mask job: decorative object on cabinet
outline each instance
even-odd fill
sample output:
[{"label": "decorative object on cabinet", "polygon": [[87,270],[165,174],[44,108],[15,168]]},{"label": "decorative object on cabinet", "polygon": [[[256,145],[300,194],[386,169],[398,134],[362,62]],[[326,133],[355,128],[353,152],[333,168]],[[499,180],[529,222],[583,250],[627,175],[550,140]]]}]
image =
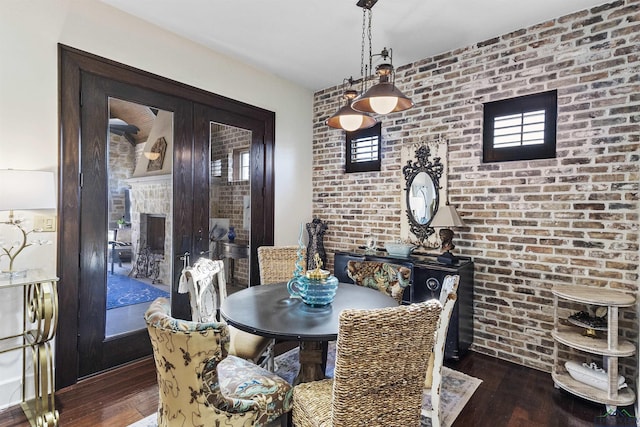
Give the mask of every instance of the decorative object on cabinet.
[{"label": "decorative object on cabinet", "polygon": [[[444,175],[445,205],[439,207],[430,225],[435,228],[441,227],[439,234],[441,242],[441,248],[444,252],[438,259],[438,261],[447,264],[452,264],[456,262],[456,258],[451,252],[455,247],[452,240],[454,235],[452,228],[465,226],[464,222],[453,205],[449,205],[448,169]],[[447,169],[449,164],[448,157],[448,147],[446,153],[446,163]]]},{"label": "decorative object on cabinet", "polygon": [[[607,411],[615,411],[617,407],[630,405],[635,402],[635,393],[628,387],[619,389],[618,361],[620,357],[632,356],[635,352],[636,348],[635,344],[619,338],[618,333],[618,314],[619,308],[632,307],[636,304],[634,295],[615,290],[583,286],[557,285],[552,288],[554,299],[554,328],[552,332],[554,343],[552,376],[554,385],[582,398],[606,405]],[[605,312],[601,308],[607,308],[607,324],[606,337],[584,336],[583,327],[578,327],[567,318],[566,322],[561,322],[559,302],[561,300],[572,303],[577,303],[599,307],[594,311],[601,315]],[[607,376],[606,381],[606,386],[600,387],[594,384],[588,383],[583,374],[577,380],[573,364],[566,365],[561,362],[560,357],[559,345],[566,346],[579,352],[603,357],[603,369]]]},{"label": "decorative object on cabinet", "polygon": [[377,239],[373,234],[369,234],[365,239],[365,243],[364,250],[365,248],[365,253],[375,253],[377,249]]},{"label": "decorative object on cabinet", "polygon": [[234,241],[236,237],[235,228],[234,226],[230,226],[227,235],[229,241],[232,242]]},{"label": "decorative object on cabinet", "polygon": [[[54,385],[53,352],[51,345],[56,333],[58,317],[58,305],[57,284],[58,278],[38,270],[30,270],[22,277],[13,277],[9,279],[0,279],[0,290],[22,287],[24,304],[23,309],[23,328],[20,334],[0,338],[0,354],[19,349],[23,349],[22,366],[22,377],[21,406],[32,427],[54,427],[59,425],[59,414],[55,407]],[[33,370],[31,374],[27,374],[27,349],[31,350],[32,355],[31,362]],[[34,394],[33,400],[27,398],[27,384],[31,380]],[[16,339],[22,337],[22,341],[19,345]]]},{"label": "decorative object on cabinet", "polygon": [[324,234],[328,228],[328,226],[318,218],[314,218],[311,223],[307,223],[306,227],[309,239],[308,238],[307,255],[307,270],[311,270],[317,267],[314,254],[319,254],[321,260],[323,265],[326,265],[327,261],[327,257],[323,242]]},{"label": "decorative object on cabinet", "polygon": [[394,257],[407,258],[413,251],[416,247],[415,245],[398,242],[394,243],[388,242],[385,245],[385,249],[390,256]]},{"label": "decorative object on cabinet", "polygon": [[459,275],[460,279],[457,293],[458,299],[452,313],[447,334],[445,349],[445,359],[459,360],[467,352],[473,341],[473,296],[474,266],[473,261],[468,257],[459,256],[457,264],[447,265],[437,262],[437,255],[419,255],[413,254],[404,260],[388,256],[383,250],[373,254],[368,254],[363,250],[357,249],[352,251],[339,251],[335,253],[334,262],[334,274],[340,282],[351,283],[347,270],[348,261],[377,261],[403,265],[411,270],[411,284],[404,294],[402,304],[425,301],[429,299],[439,299],[444,280],[447,275]]},{"label": "decorative object on cabinet", "polygon": [[439,156],[430,161],[431,150],[428,144],[424,143],[419,145],[415,153],[416,161],[408,160],[402,170],[406,183],[405,188],[406,212],[410,231],[417,239],[420,244],[424,244],[431,234],[435,231],[431,223],[439,207],[439,181],[442,175],[444,167]]},{"label": "decorative object on cabinet", "polygon": [[[35,244],[45,244],[49,242],[40,240],[28,243],[28,235],[34,232],[45,231],[41,229],[34,229],[27,232],[23,226],[24,220],[14,217],[14,210],[54,209],[56,206],[54,180],[53,172],[43,171],[6,169],[0,171],[0,211],[9,211],[9,219],[0,223],[14,227],[19,231],[21,238],[7,247],[0,247],[0,259],[5,256],[9,258],[9,270],[0,276],[15,277],[26,275],[26,270],[14,271],[14,260],[25,248]],[[13,242],[14,238],[8,240]]]}]

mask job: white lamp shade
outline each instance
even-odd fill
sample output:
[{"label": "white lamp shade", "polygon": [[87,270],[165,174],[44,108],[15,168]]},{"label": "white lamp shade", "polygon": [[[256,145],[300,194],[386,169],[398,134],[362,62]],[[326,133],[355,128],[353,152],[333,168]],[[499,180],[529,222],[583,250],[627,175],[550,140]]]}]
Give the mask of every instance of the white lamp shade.
[{"label": "white lamp shade", "polygon": [[56,208],[54,176],[53,172],[45,171],[19,170],[5,169],[0,171],[0,211],[19,210],[52,209]]},{"label": "white lamp shade", "polygon": [[448,204],[439,207],[433,219],[429,225],[431,227],[447,228],[454,227],[463,227],[465,226],[464,222],[460,216],[457,212],[454,206]]},{"label": "white lamp shade", "polygon": [[351,106],[354,110],[367,113],[387,114],[391,112],[398,112],[411,108],[414,104],[411,100],[392,84],[388,82],[381,82],[368,89],[365,93],[358,97],[352,102]]},{"label": "white lamp shade", "polygon": [[372,117],[364,113],[353,110],[350,105],[346,105],[341,108],[325,122],[331,127],[348,131],[354,131],[358,129],[363,129],[371,127],[376,124],[376,120]]},{"label": "white lamp shade", "polygon": [[374,97],[370,98],[370,103],[371,107],[376,113],[381,114],[387,114],[393,111],[396,107],[398,103],[398,98],[390,96],[381,96],[379,97]]}]

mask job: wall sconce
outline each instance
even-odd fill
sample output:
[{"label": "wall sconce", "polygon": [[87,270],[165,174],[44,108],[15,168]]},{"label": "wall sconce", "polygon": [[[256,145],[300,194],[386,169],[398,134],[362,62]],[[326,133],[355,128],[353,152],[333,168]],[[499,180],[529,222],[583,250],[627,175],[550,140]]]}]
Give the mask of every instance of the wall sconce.
[{"label": "wall sconce", "polygon": [[27,242],[28,234],[43,230],[35,229],[27,232],[23,226],[23,220],[14,218],[14,210],[54,209],[56,207],[54,177],[53,172],[42,171],[20,170],[5,169],[0,171],[0,211],[9,211],[9,219],[0,223],[17,228],[21,235],[21,239],[6,246],[0,246],[0,259],[5,256],[9,258],[9,277],[21,277],[26,275],[26,271],[15,271],[13,267],[15,259],[25,248],[34,244],[46,244],[46,241]]},{"label": "wall sconce", "polygon": [[160,157],[160,153],[156,152],[148,152],[146,150],[143,154],[148,160],[152,161],[156,160]]}]

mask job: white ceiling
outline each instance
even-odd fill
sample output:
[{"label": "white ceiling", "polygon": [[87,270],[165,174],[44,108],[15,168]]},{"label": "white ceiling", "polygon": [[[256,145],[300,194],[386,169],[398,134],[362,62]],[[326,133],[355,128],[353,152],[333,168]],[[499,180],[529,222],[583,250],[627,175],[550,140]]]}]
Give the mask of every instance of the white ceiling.
[{"label": "white ceiling", "polygon": [[[356,0],[102,0],[103,2],[214,50],[299,84],[315,91],[339,84],[348,76],[359,77],[362,28],[362,9],[356,5]],[[372,9],[372,37],[373,53],[379,53],[383,47],[393,48],[393,63],[396,67],[571,13],[605,3],[601,0],[380,0]]]}]

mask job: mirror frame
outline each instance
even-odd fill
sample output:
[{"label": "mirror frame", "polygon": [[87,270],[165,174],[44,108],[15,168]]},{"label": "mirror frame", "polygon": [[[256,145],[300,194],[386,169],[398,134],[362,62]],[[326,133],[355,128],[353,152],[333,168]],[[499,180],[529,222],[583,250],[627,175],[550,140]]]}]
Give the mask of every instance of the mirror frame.
[{"label": "mirror frame", "polygon": [[[408,160],[406,165],[402,169],[406,184],[405,189],[405,205],[410,231],[417,238],[421,245],[435,232],[434,228],[429,226],[435,216],[439,207],[439,200],[440,180],[444,170],[444,166],[441,162],[441,157],[434,157],[432,162],[429,158],[431,155],[431,150],[427,144],[422,144],[416,149],[415,156],[417,161]],[[435,190],[435,208],[432,217],[428,220],[426,224],[420,224],[412,214],[409,199],[411,186],[416,176],[421,172],[425,172],[432,180]]]}]

